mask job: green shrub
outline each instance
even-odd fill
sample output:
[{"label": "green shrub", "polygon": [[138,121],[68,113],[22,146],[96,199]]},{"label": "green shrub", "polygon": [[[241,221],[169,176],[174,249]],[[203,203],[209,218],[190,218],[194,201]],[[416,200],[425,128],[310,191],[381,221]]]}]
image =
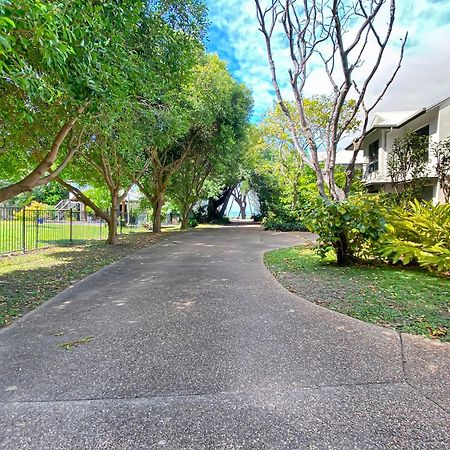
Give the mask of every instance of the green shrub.
[{"label": "green shrub", "polygon": [[258,223],[262,221],[263,219],[263,218],[262,214],[253,214],[251,217],[251,218],[253,221]]},{"label": "green shrub", "polygon": [[[41,203],[36,201],[32,201],[29,205],[25,206],[25,216],[24,213],[24,209],[18,209],[14,211],[14,215],[15,219],[22,220],[25,218],[26,221],[36,221],[37,218],[47,216],[46,211],[50,211],[51,207],[49,205]],[[47,218],[51,218],[51,214],[50,216]]]},{"label": "green shrub", "polygon": [[305,203],[303,210],[304,223],[310,231],[318,234],[318,252],[321,257],[325,257],[330,251],[336,251],[337,247],[342,244],[342,239],[345,238],[348,248],[348,253],[354,258],[371,258],[373,244],[379,240],[381,235],[385,232],[385,197],[372,194],[368,195],[354,195],[343,201],[331,202],[319,197],[313,197]]},{"label": "green shrub", "polygon": [[210,221],[209,223],[214,224],[222,225],[226,225],[230,223],[230,219],[227,217],[221,217],[223,218],[218,218]]},{"label": "green shrub", "polygon": [[189,219],[188,223],[188,227],[190,228],[194,228],[198,226],[199,224],[199,222],[194,218],[190,218],[192,219]]},{"label": "green shrub", "polygon": [[262,220],[262,224],[265,230],[286,232],[291,231],[307,231],[306,227],[302,223],[298,222],[289,221],[285,221],[282,219],[269,214],[270,215]]},{"label": "green shrub", "polygon": [[386,217],[387,221],[386,233],[375,247],[378,255],[393,263],[400,262],[405,265],[415,263],[427,269],[445,273],[450,273],[450,204],[442,204],[434,206],[430,203],[415,200],[408,203],[405,207],[397,206],[392,207]]}]

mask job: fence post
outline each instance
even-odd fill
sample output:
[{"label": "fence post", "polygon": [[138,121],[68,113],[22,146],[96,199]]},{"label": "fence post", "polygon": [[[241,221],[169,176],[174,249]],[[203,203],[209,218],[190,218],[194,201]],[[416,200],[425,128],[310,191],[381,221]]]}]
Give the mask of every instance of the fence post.
[{"label": "fence post", "polygon": [[35,249],[38,249],[39,231],[39,210],[36,210],[35,215],[35,224],[36,228],[35,239]]},{"label": "fence post", "polygon": [[22,247],[23,253],[26,253],[26,211],[25,207],[23,207],[22,212]]},{"label": "fence post", "polygon": [[73,243],[73,212],[72,208],[70,208],[69,213],[69,219],[70,225],[69,230],[70,236],[69,234],[70,243]]}]

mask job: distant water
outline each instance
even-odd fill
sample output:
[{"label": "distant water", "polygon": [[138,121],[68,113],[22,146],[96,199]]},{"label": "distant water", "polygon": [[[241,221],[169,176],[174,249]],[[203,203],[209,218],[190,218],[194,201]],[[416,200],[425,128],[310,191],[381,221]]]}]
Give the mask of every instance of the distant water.
[{"label": "distant water", "polygon": [[[232,218],[236,218],[239,216],[240,212],[239,206],[234,202],[230,210],[229,211],[227,207],[226,216]],[[246,216],[248,219],[252,215],[254,210],[253,205],[251,209],[250,206],[247,206],[246,211]]]}]

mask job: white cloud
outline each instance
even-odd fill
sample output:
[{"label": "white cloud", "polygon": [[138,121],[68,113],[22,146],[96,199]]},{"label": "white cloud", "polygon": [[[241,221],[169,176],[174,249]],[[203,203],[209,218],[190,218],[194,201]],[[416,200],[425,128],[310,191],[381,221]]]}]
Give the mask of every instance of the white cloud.
[{"label": "white cloud", "polygon": [[[402,67],[394,83],[379,105],[378,110],[414,109],[431,104],[435,101],[450,95],[450,8],[446,0],[415,0],[413,4],[408,0],[397,1],[397,18],[391,45],[386,53],[382,71],[369,89],[369,98],[377,95],[397,63],[400,38],[408,29],[409,33],[409,43]],[[258,118],[264,110],[272,104],[274,97],[263,37],[258,28],[254,0],[209,0],[208,4],[210,9],[210,18],[214,25],[226,33],[229,38],[226,42],[213,43],[221,53],[225,52],[238,62],[238,67],[234,67],[234,75],[246,84],[252,89],[255,101],[255,114]],[[287,71],[290,66],[290,61],[284,44],[279,40],[275,45],[274,52],[283,92],[292,99],[287,82]],[[307,89],[308,95],[329,92],[330,86],[324,71],[319,70],[312,73]]]}]

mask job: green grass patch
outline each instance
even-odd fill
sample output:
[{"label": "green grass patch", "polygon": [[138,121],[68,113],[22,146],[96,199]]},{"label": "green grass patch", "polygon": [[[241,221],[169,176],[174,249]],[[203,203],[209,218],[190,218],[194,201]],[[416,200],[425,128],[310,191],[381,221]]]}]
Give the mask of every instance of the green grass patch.
[{"label": "green grass patch", "polygon": [[120,237],[118,246],[111,246],[99,241],[89,241],[84,244],[59,246],[31,253],[0,257],[0,327],[10,324],[11,322],[86,276],[126,256],[135,250],[142,248],[149,245],[160,237],[149,232],[144,233],[134,233]]},{"label": "green grass patch", "polygon": [[346,267],[336,266],[331,259],[321,260],[312,247],[294,247],[265,253],[265,263],[281,284],[291,291],[312,302],[361,320],[392,328],[398,331],[424,335],[445,341],[450,341],[449,331],[450,321],[450,278],[438,276],[415,269],[410,269],[402,267],[371,264]]},{"label": "green grass patch", "polygon": [[[88,240],[99,240],[107,238],[108,230],[107,225],[103,223],[75,222],[72,225],[72,234],[71,232],[69,223],[47,222],[40,224],[34,221],[26,221],[24,226],[20,220],[0,220],[0,253],[18,252],[23,251],[25,245],[26,252],[32,250],[65,244],[69,242],[72,235],[72,242],[82,242]],[[129,234],[135,232],[141,232],[145,230],[144,228],[122,227],[122,234]]]}]

